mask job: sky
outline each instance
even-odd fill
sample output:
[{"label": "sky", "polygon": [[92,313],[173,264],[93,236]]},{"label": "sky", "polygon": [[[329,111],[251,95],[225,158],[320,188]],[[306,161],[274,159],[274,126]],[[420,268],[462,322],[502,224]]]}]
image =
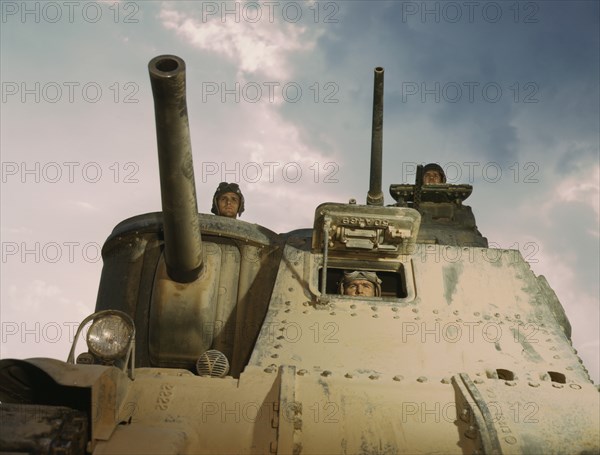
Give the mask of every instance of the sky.
[{"label": "sky", "polygon": [[100,247],[118,222],[134,215],[161,210],[152,97],[146,64],[156,55],[175,54],[186,60],[188,104],[199,211],[209,214],[213,192],[221,180],[239,182],[246,197],[246,210],[241,219],[281,233],[313,225],[314,209],[323,202],[365,201],[368,185],[374,67],[385,67],[383,150],[385,204],[394,203],[387,189],[390,184],[413,182],[416,165],[437,161],[446,171],[449,183],[473,184],[474,191],[466,203],[473,208],[479,229],[494,247],[519,249],[537,275],[544,275],[560,299],[573,327],[573,343],[595,382],[599,383],[600,124],[599,65],[599,3],[595,1],[423,1],[160,2],[156,1],[48,2],[1,1],[0,63],[2,98],[0,117],[1,187],[1,358],[66,357],[76,325],[94,309],[101,269]]}]

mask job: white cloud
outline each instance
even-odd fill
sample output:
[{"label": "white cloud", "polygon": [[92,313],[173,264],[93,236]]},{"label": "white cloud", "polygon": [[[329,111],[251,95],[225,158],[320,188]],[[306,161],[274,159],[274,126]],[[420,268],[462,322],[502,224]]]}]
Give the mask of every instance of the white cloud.
[{"label": "white cloud", "polygon": [[81,201],[71,201],[72,204],[76,206],[76,207],[84,210],[85,211],[94,211],[98,210],[96,207],[91,204],[87,202]]},{"label": "white cloud", "polygon": [[[167,29],[175,30],[178,36],[199,48],[217,53],[236,63],[238,67],[238,71],[250,73],[263,73],[279,80],[289,78],[289,57],[293,52],[311,50],[315,44],[315,37],[308,36],[307,28],[296,24],[285,22],[281,23],[264,20],[253,22],[246,20],[234,20],[234,17],[228,17],[226,21],[221,20],[220,15],[212,15],[199,20],[176,10],[169,4],[161,9],[159,17]],[[240,1],[234,4],[239,8]]]},{"label": "white cloud", "polygon": [[557,197],[561,200],[569,202],[575,201],[589,205],[597,214],[600,213],[600,166],[595,166],[592,170],[586,169],[579,175],[570,177],[562,181],[557,188]]},{"label": "white cloud", "polygon": [[[301,227],[311,226],[315,207],[320,203],[331,198],[332,185],[339,176],[336,172],[340,166],[335,157],[340,154],[334,145],[325,150],[317,149],[304,134],[302,128],[287,120],[282,116],[278,106],[267,102],[261,103],[240,105],[238,115],[235,121],[237,127],[235,135],[227,135],[223,137],[222,148],[229,151],[226,162],[213,162],[222,171],[210,177],[215,180],[235,181],[239,183],[246,198],[246,212],[243,219],[250,222],[257,222],[277,232],[284,232]],[[284,217],[281,210],[284,206],[290,209]]]},{"label": "white cloud", "polygon": [[[564,204],[579,204],[589,207],[596,215],[596,221],[600,215],[600,166],[597,165],[590,168],[581,169],[580,171],[563,178],[556,183],[551,189],[533,200],[529,200],[523,208],[530,213],[538,213],[542,214],[546,223],[551,223],[557,212],[558,207]],[[600,237],[600,233],[598,223],[588,229],[588,233],[595,237]]]}]

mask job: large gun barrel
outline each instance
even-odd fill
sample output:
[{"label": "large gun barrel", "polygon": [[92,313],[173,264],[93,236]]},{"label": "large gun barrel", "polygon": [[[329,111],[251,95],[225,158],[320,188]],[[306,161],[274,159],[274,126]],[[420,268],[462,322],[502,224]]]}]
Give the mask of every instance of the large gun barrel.
[{"label": "large gun barrel", "polygon": [[370,179],[370,187],[367,196],[367,205],[374,205],[383,206],[384,199],[382,191],[382,165],[383,111],[384,68],[376,67],[374,70],[374,92],[373,109],[372,132],[371,156]]},{"label": "large gun barrel", "polygon": [[159,162],[165,250],[165,260],[169,277],[175,281],[183,283],[194,281],[199,275],[202,267],[202,250],[201,235],[199,223],[186,98],[185,63],[181,58],[173,55],[162,55],[152,59],[148,65],[154,101]]}]

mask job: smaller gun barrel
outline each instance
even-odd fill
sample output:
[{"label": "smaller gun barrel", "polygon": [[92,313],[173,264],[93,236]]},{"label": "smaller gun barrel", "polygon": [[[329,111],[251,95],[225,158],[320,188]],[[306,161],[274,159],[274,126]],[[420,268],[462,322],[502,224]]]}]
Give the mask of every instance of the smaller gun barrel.
[{"label": "smaller gun barrel", "polygon": [[382,191],[382,166],[383,112],[384,67],[376,67],[374,71],[374,90],[373,109],[372,132],[371,154],[370,173],[370,187],[367,196],[367,205],[374,205],[383,206],[384,198]]},{"label": "smaller gun barrel", "polygon": [[199,276],[202,266],[202,245],[197,206],[197,202],[186,99],[185,62],[179,57],[172,55],[162,55],[152,59],[148,66],[154,100],[160,176],[166,266],[169,277],[175,281],[183,283],[192,282]]}]

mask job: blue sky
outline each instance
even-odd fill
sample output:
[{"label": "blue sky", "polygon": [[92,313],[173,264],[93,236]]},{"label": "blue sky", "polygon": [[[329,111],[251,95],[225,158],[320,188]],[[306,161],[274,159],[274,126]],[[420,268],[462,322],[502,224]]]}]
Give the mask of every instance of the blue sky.
[{"label": "blue sky", "polygon": [[[599,3],[594,1],[484,2],[253,2],[236,4],[229,2],[2,2],[1,41],[2,265],[2,357],[67,356],[70,328],[93,310],[100,273],[99,247],[117,222],[136,214],[161,210],[153,114],[147,64],[152,57],[166,53],[180,55],[187,64],[188,104],[200,212],[209,212],[211,195],[221,179],[239,182],[249,202],[242,218],[280,232],[311,226],[315,207],[325,201],[364,200],[368,185],[373,67],[385,67],[384,186],[414,180],[414,165],[434,161],[446,168],[451,183],[471,183],[475,190],[466,203],[472,206],[481,232],[497,247],[520,249],[536,273],[545,275],[564,306],[574,328],[573,341],[595,381],[599,382],[599,83]],[[386,203],[393,202],[386,189]]]}]

